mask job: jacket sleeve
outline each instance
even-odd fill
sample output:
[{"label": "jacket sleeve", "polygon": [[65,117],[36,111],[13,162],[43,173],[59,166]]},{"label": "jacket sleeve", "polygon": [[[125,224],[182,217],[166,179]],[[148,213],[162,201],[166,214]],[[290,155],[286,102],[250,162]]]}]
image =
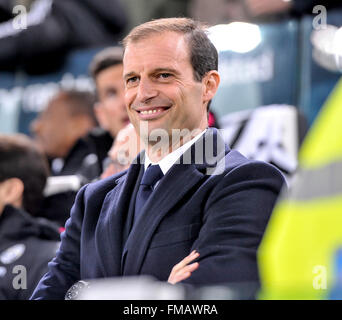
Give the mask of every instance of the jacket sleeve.
[{"label": "jacket sleeve", "polygon": [[80,280],[80,240],[84,209],[84,195],[87,185],[82,187],[78,193],[74,204],[71,210],[71,215],[66,224],[66,229],[61,236],[61,244],[56,254],[56,256],[48,265],[48,271],[39,282],[30,299],[41,300],[45,299],[49,300],[60,299],[64,299],[67,291],[74,283]]},{"label": "jacket sleeve", "polygon": [[192,273],[191,277],[181,283],[197,285],[207,285],[221,283],[240,283],[245,282],[258,283],[258,273],[256,253],[275,203],[284,181],[282,174],[274,167],[268,164],[254,161],[240,166],[227,173],[210,195],[204,212],[203,225],[197,238],[191,250],[196,249],[200,254],[199,261],[199,268]]}]

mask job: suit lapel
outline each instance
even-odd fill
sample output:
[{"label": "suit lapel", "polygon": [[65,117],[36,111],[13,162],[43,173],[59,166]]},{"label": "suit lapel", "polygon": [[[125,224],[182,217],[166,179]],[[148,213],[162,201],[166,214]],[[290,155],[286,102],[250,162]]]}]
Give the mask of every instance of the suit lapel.
[{"label": "suit lapel", "polygon": [[131,197],[132,192],[134,188],[136,180],[139,174],[140,168],[140,164],[135,164],[130,166],[127,174],[123,176],[116,181],[117,184],[112,191],[108,193],[103,203],[95,234],[96,232],[96,246],[99,258],[102,263],[102,271],[105,277],[119,275],[121,274],[121,258],[123,243],[123,234]]},{"label": "suit lapel", "polygon": [[[183,198],[186,193],[202,179],[205,176],[197,170],[195,166],[190,164],[191,165],[174,165],[170,170],[163,178],[149,199],[145,206],[142,216],[133,227],[126,244],[126,259],[123,271],[123,275],[134,275],[139,274],[140,269],[151,239],[160,222],[167,213]],[[175,181],[182,181],[182,184],[175,183]]]},{"label": "suit lapel", "polygon": [[122,254],[121,263],[121,274],[123,274],[127,253],[127,245],[130,232],[131,232],[133,221],[135,210],[135,202],[141,179],[144,172],[143,166],[141,165],[140,173],[139,174],[130,200],[127,218],[126,219],[126,223],[124,224],[123,237],[123,244],[124,246]]},{"label": "suit lapel", "polygon": [[173,165],[172,167],[162,179],[152,194],[145,206],[142,216],[133,227],[126,244],[125,249],[126,258],[123,268],[123,275],[135,275],[139,273],[151,239],[157,227],[164,217],[171,211],[173,207],[183,199],[187,192],[193,188],[208,174],[221,174],[220,170],[216,170],[218,163],[225,162],[225,154],[229,152],[229,148],[224,143],[222,138],[216,129],[208,129],[204,136],[197,140],[195,144],[183,154],[178,164]]}]

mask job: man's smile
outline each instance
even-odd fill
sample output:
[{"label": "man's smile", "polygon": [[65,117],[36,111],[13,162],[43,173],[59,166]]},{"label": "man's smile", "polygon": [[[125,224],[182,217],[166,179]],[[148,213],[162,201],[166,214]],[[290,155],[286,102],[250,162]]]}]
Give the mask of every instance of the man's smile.
[{"label": "man's smile", "polygon": [[168,106],[158,107],[160,106],[156,107],[150,107],[138,108],[135,110],[139,115],[140,120],[154,120],[160,118],[166,114],[171,107],[172,106]]}]

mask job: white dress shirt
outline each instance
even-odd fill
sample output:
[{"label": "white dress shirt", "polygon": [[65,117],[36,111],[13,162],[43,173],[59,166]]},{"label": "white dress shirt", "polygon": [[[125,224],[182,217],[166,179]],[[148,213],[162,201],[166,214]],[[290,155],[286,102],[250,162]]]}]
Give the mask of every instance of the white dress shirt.
[{"label": "white dress shirt", "polygon": [[[207,129],[204,130],[204,131],[197,135],[192,139],[174,151],[168,154],[162,159],[159,162],[155,163],[150,160],[146,152],[145,153],[145,157],[144,168],[146,172],[146,170],[150,164],[153,165],[159,165],[164,175],[168,172],[168,171],[176,162],[181,156],[187,150],[205,133]],[[156,187],[159,182],[160,181],[158,181],[155,186]]]}]

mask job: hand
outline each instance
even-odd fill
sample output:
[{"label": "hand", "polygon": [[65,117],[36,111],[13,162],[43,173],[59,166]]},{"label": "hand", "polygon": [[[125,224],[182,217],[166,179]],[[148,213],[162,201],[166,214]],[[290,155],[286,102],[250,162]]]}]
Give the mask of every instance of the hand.
[{"label": "hand", "polygon": [[200,254],[195,250],[194,250],[186,257],[172,268],[170,275],[168,279],[168,283],[175,284],[188,278],[192,275],[190,274],[199,267],[199,263],[197,262],[190,264],[189,263],[199,257]]}]

